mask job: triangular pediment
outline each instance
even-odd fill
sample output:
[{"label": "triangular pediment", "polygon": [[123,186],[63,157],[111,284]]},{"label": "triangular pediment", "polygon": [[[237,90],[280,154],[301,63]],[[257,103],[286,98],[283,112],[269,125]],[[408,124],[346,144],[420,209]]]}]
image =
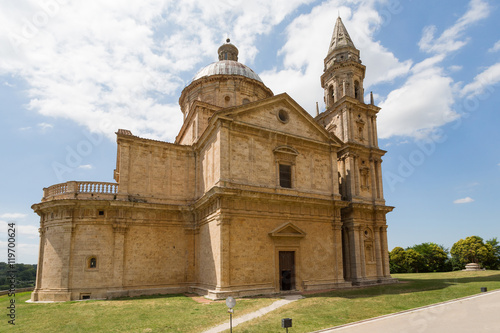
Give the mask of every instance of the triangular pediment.
[{"label": "triangular pediment", "polygon": [[286,223],[270,232],[269,235],[272,237],[296,237],[301,238],[306,236],[306,233],[292,223]]},{"label": "triangular pediment", "polygon": [[239,106],[225,109],[218,111],[215,116],[229,119],[265,130],[266,129],[277,132],[320,142],[337,144],[338,142],[332,138],[322,125],[318,124],[316,120],[286,93]]}]

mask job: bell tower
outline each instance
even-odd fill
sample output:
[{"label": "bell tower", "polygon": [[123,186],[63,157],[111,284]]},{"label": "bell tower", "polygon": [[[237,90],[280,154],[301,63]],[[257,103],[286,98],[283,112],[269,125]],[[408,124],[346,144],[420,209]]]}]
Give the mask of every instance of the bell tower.
[{"label": "bell tower", "polygon": [[334,29],[327,55],[324,61],[324,72],[321,77],[321,85],[324,90],[326,107],[324,112],[317,116],[316,120],[345,144],[339,152],[340,190],[343,200],[384,204],[382,185],[381,158],[386,152],[378,148],[377,127],[376,122],[377,114],[380,109],[373,104],[372,96],[369,104],[365,104],[363,82],[365,75],[366,67],[361,63],[360,52],[355,46],[340,17],[338,16]]},{"label": "bell tower", "polygon": [[359,51],[354,45],[340,17],[338,17],[334,29],[327,56],[324,61],[324,73],[321,77],[321,83],[322,87],[325,91],[325,102],[327,109],[331,107],[343,97],[347,96],[363,102],[363,82],[365,75],[365,66],[361,64],[360,55]]},{"label": "bell tower", "polygon": [[366,70],[360,59],[360,52],[355,46],[340,17],[336,21],[327,55],[324,61],[324,72],[321,77],[321,85],[324,90],[325,111],[314,118],[343,143],[337,154],[339,190],[343,201],[348,202],[348,206],[341,209],[344,279],[356,285],[394,282],[390,275],[388,252],[386,216],[394,207],[386,206],[383,194],[381,165],[383,156],[386,152],[378,148],[377,127],[377,114],[381,108],[374,105],[373,98],[370,93],[370,104],[365,104],[363,83]]}]

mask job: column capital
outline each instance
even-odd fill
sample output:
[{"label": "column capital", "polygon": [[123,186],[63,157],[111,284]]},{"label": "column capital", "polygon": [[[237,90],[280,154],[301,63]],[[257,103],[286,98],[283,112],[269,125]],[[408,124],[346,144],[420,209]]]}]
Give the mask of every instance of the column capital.
[{"label": "column capital", "polygon": [[360,225],[356,225],[352,227],[353,230],[358,231],[362,231],[364,228],[364,226]]},{"label": "column capital", "polygon": [[124,224],[118,223],[114,224],[113,225],[113,231],[116,233],[125,234],[128,228],[128,226]]},{"label": "column capital", "polygon": [[216,217],[216,224],[217,226],[222,225],[220,226],[229,225],[231,224],[231,219],[227,217],[226,217],[218,216],[220,217]]},{"label": "column capital", "polygon": [[342,223],[334,222],[332,224],[332,229],[335,230],[341,230],[342,228]]}]

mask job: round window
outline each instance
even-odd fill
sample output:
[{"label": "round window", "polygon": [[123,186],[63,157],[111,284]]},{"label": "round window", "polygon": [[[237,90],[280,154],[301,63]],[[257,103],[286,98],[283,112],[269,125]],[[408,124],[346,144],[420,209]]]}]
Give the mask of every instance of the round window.
[{"label": "round window", "polygon": [[278,112],[278,118],[281,122],[285,123],[288,122],[289,118],[288,112],[282,109],[281,108]]}]

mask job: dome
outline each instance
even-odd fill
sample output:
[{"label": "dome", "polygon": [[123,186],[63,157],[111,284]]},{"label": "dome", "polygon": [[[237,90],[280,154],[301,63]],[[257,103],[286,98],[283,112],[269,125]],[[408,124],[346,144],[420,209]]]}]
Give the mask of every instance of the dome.
[{"label": "dome", "polygon": [[194,77],[192,81],[197,80],[201,78],[216,75],[238,75],[253,79],[263,83],[259,76],[251,69],[245,65],[237,61],[229,60],[220,60],[222,61],[215,62],[205,67],[199,71]]}]

